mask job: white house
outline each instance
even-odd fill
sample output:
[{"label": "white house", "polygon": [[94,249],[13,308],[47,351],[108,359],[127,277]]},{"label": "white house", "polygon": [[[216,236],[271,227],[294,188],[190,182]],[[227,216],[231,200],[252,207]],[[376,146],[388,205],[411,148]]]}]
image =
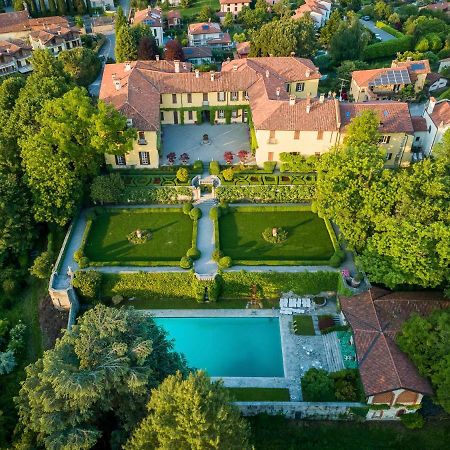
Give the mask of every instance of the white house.
[{"label": "white house", "polygon": [[38,49],[49,49],[56,57],[61,51],[68,50],[82,46],[79,29],[75,28],[68,28],[60,26],[57,26],[53,28],[48,28],[44,30],[31,32],[29,36],[30,43],[33,50]]},{"label": "white house", "polygon": [[314,21],[317,28],[322,27],[328,20],[330,16],[332,3],[326,0],[306,0],[306,2],[297,9],[292,17],[294,20],[298,20],[306,14],[309,13],[311,17]]},{"label": "white house", "polygon": [[131,13],[130,22],[132,25],[144,24],[150,27],[156,42],[157,46],[162,46],[164,37],[163,30],[163,25],[162,14],[161,9],[157,8],[153,9],[149,6],[148,8],[140,11],[135,11]]},{"label": "white house", "polygon": [[31,71],[32,67],[29,61],[32,53],[29,45],[20,40],[0,40],[0,77],[3,76],[18,72],[21,73],[25,73]]},{"label": "white house", "polygon": [[425,119],[427,127],[427,134],[423,140],[423,150],[426,155],[429,155],[432,151],[434,145],[441,141],[443,135],[450,127],[450,100],[446,99],[438,101],[433,97],[431,97],[427,106],[423,114],[423,118]]},{"label": "white house", "polygon": [[227,48],[232,47],[232,41],[228,33],[223,33],[219,24],[212,22],[205,22],[201,23],[193,23],[188,26],[188,34],[189,46],[206,46],[220,48]]},{"label": "white house", "polygon": [[249,7],[250,3],[250,0],[220,0],[220,11],[225,14],[229,12],[233,14],[233,16],[237,16],[244,6],[245,6]]}]

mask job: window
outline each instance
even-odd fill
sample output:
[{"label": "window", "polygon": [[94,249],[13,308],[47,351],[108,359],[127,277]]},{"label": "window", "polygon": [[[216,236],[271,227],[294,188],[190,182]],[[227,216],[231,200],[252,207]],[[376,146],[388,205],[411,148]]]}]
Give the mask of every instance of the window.
[{"label": "window", "polygon": [[149,165],[150,163],[149,152],[139,152],[139,157],[141,166],[142,165]]},{"label": "window", "polygon": [[208,102],[208,93],[203,93],[203,102]]},{"label": "window", "polygon": [[303,92],[304,90],[304,83],[296,83],[296,92]]},{"label": "window", "polygon": [[420,141],[420,137],[419,136],[415,138],[416,143],[417,142]]},{"label": "window", "polygon": [[188,103],[192,103],[192,95],[193,94],[189,93],[187,95],[187,101]]},{"label": "window", "polygon": [[386,161],[387,161],[391,160],[392,156],[392,153],[386,153],[386,158],[385,156]]},{"label": "window", "polygon": [[165,120],[164,116],[164,112],[162,110],[160,113],[160,120],[163,121]]},{"label": "window", "polygon": [[274,152],[268,152],[268,161],[273,161],[274,156]]},{"label": "window", "polygon": [[231,100],[233,101],[237,101],[238,99],[238,92],[232,92],[231,95]]},{"label": "window", "polygon": [[270,130],[270,139],[275,139],[276,134],[275,130]]},{"label": "window", "polygon": [[290,92],[290,85],[289,83],[285,83],[285,88],[286,92]]},{"label": "window", "polygon": [[172,94],[172,103],[175,104],[177,103],[177,96],[176,94]]},{"label": "window", "polygon": [[145,137],[145,133],[143,131],[139,131],[138,134],[138,144],[143,145],[147,143]]},{"label": "window", "polygon": [[323,138],[323,130],[319,130],[317,133],[317,140],[322,140]]},{"label": "window", "polygon": [[220,118],[221,119],[225,117],[225,111],[223,110],[219,110],[218,113],[218,118]]},{"label": "window", "polygon": [[243,100],[248,100],[248,93],[247,91],[243,91]]},{"label": "window", "polygon": [[116,166],[117,165],[126,165],[126,162],[125,155],[115,155]]},{"label": "window", "polygon": [[299,130],[295,130],[294,133],[294,139],[297,140],[300,138],[300,132]]},{"label": "window", "polygon": [[431,125],[429,125],[428,129],[428,133],[432,132],[431,131]]},{"label": "window", "polygon": [[218,92],[217,95],[217,100],[223,102],[221,101],[225,101],[225,92]]},{"label": "window", "polygon": [[188,120],[193,120],[193,111],[188,111]]},{"label": "window", "polygon": [[247,109],[243,109],[243,121],[246,122],[247,122],[248,118],[248,111]]},{"label": "window", "polygon": [[318,157],[320,157],[321,153],[319,152],[315,152],[315,156]]},{"label": "window", "polygon": [[388,144],[390,141],[390,136],[381,136],[380,141],[379,139],[379,143],[384,144]]},{"label": "window", "polygon": [[236,110],[232,110],[231,115],[232,118],[237,118],[238,116],[238,111]]}]

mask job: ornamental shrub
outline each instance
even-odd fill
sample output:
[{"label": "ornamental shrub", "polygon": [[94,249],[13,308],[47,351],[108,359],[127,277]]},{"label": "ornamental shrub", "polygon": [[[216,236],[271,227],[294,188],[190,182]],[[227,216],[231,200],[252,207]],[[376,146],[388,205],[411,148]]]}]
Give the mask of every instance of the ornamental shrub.
[{"label": "ornamental shrub", "polygon": [[209,216],[212,220],[216,220],[218,219],[220,215],[220,211],[218,207],[213,207],[210,209]]},{"label": "ornamental shrub", "polygon": [[197,174],[197,172],[202,173],[203,171],[203,161],[201,160],[196,160],[193,164],[192,168]]},{"label": "ornamental shrub", "polygon": [[310,368],[304,375],[301,380],[301,386],[304,401],[317,402],[335,401],[334,384],[332,379],[328,376],[328,372],[323,369]]},{"label": "ornamental shrub", "polygon": [[209,165],[209,171],[211,175],[216,175],[216,176],[220,174],[220,166],[218,161],[211,161]]},{"label": "ornamental shrub", "polygon": [[52,255],[47,251],[43,251],[40,255],[36,257],[32,266],[28,271],[35,277],[41,279],[47,279],[51,275],[52,263]]},{"label": "ornamental shrub", "polygon": [[219,267],[219,268],[223,269],[230,268],[232,265],[232,261],[231,257],[227,256],[225,256],[220,258],[218,263]]},{"label": "ornamental shrub", "polygon": [[180,264],[179,264],[182,269],[188,269],[192,268],[193,263],[192,259],[186,256],[183,256],[180,260]]},{"label": "ornamental shrub", "polygon": [[12,350],[9,350],[5,352],[0,352],[0,375],[5,375],[11,373],[14,369],[16,365],[16,360],[14,354]]},{"label": "ornamental shrub", "polygon": [[423,427],[424,425],[424,419],[422,415],[418,412],[414,413],[411,413],[403,414],[399,417],[404,426],[409,429],[419,429]]},{"label": "ornamental shrub", "polygon": [[187,182],[189,178],[189,173],[187,169],[182,167],[177,170],[176,176],[179,181],[183,183]]},{"label": "ornamental shrub", "polygon": [[189,214],[192,220],[198,220],[200,219],[202,215],[202,211],[198,208],[196,207],[192,209],[191,210]]},{"label": "ornamental shrub", "polygon": [[81,295],[83,297],[90,300],[98,297],[101,283],[102,279],[102,275],[100,272],[93,270],[89,270],[87,271],[76,271],[74,275],[73,285]]},{"label": "ornamental shrub", "polygon": [[191,259],[193,260],[197,260],[200,256],[201,254],[197,247],[191,247],[191,248],[187,250],[186,256]]},{"label": "ornamental shrub", "polygon": [[232,181],[234,176],[234,171],[231,167],[222,171],[222,175],[226,182],[227,181]]},{"label": "ornamental shrub", "polygon": [[184,203],[182,209],[184,214],[189,215],[190,211],[193,209],[193,205],[190,203]]},{"label": "ornamental shrub", "polygon": [[87,257],[82,257],[78,263],[81,270],[82,269],[89,267],[90,261]]},{"label": "ornamental shrub", "polygon": [[269,173],[273,173],[276,167],[277,163],[276,161],[265,161],[263,164],[263,168],[265,172]]},{"label": "ornamental shrub", "polygon": [[217,262],[222,258],[223,254],[221,250],[215,249],[212,254],[212,259]]},{"label": "ornamental shrub", "polygon": [[9,342],[7,348],[8,351],[13,351],[16,355],[23,348],[24,344],[24,337],[26,329],[26,325],[20,321],[10,330],[9,337]]},{"label": "ornamental shrub", "polygon": [[345,257],[345,252],[342,250],[337,250],[330,259],[329,263],[331,267],[337,268],[341,265]]}]

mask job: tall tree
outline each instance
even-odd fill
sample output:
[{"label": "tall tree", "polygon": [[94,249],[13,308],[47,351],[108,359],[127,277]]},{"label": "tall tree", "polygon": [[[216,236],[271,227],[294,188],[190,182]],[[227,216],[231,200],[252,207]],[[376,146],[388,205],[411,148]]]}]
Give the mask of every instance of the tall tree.
[{"label": "tall tree", "polygon": [[82,47],[72,49],[61,52],[58,56],[58,60],[63,63],[64,70],[76,84],[86,87],[94,81],[99,73],[101,68],[101,62],[97,55],[90,49]]},{"label": "tall tree", "polygon": [[177,39],[173,39],[173,40],[168,41],[165,47],[164,54],[164,59],[171,61],[176,60],[184,61],[184,55],[181,44],[180,43]]},{"label": "tall tree", "polygon": [[49,0],[49,12],[51,16],[56,15],[57,11],[57,7],[56,2],[55,0]]},{"label": "tall tree", "polygon": [[135,41],[130,30],[129,26],[125,25],[121,26],[116,36],[115,58],[117,62],[134,61],[137,59],[137,49]]},{"label": "tall tree", "polygon": [[155,40],[150,37],[143,37],[140,41],[138,46],[137,53],[137,60],[152,60],[156,59],[156,55],[158,54],[158,50],[156,46]]},{"label": "tall tree", "polygon": [[65,0],[56,0],[57,2],[57,8],[59,15],[66,15],[68,10],[67,7]]},{"label": "tall tree", "polygon": [[125,450],[142,450],[152,448],[194,449],[241,450],[250,449],[249,440],[249,427],[240,416],[238,409],[230,404],[230,399],[226,391],[219,382],[211,382],[203,372],[190,373],[185,381],[180,373],[168,377],[157,389],[152,391],[152,395],[148,406],[148,415],[137,428],[125,446]]},{"label": "tall tree", "polygon": [[119,5],[115,16],[115,26],[116,36],[122,27],[127,25],[127,21],[123,11],[122,6]]},{"label": "tall tree", "polygon": [[340,12],[336,8],[331,14],[329,19],[326,23],[320,30],[320,35],[319,40],[320,44],[328,48],[332,38],[336,34],[340,27],[343,21]]},{"label": "tall tree", "polygon": [[32,448],[43,446],[63,450],[93,448],[99,439],[103,439],[103,447],[118,448],[131,429],[143,416],[150,389],[158,386],[167,376],[185,368],[181,357],[172,351],[172,346],[165,338],[165,333],[149,318],[130,309],[115,309],[97,305],[94,309],[88,310],[71,330],[58,340],[54,348],[45,352],[42,358],[26,368],[26,378],[16,399],[19,413],[19,424],[18,437]]},{"label": "tall tree", "polygon": [[42,16],[46,14],[48,10],[47,11],[47,6],[45,2],[45,0],[39,0],[39,10]]},{"label": "tall tree", "polygon": [[361,113],[352,119],[347,128],[344,139],[344,144],[350,147],[375,146],[379,141],[380,135],[379,131],[380,121],[377,113],[371,110],[366,110]]}]

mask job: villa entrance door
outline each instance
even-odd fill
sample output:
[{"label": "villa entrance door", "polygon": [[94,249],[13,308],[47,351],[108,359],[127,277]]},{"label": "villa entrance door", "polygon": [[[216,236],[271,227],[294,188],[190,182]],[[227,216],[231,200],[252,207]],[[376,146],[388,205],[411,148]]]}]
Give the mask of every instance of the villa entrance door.
[{"label": "villa entrance door", "polygon": [[203,122],[205,122],[209,123],[210,121],[210,111],[208,110],[203,110],[202,112],[202,116]]},{"label": "villa entrance door", "polygon": [[178,124],[178,112],[176,111],[174,111],[174,124]]}]

